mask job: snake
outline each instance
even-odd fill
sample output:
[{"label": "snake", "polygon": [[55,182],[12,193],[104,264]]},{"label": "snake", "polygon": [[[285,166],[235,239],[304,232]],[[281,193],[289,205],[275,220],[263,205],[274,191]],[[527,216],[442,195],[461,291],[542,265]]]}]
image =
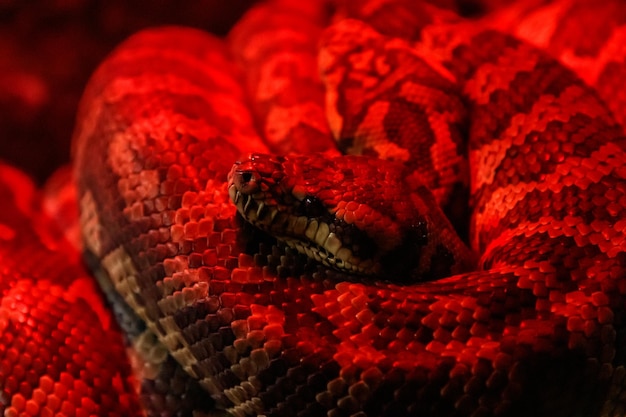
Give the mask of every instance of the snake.
[{"label": "snake", "polygon": [[[72,172],[50,187],[50,208],[24,176],[11,168],[0,169],[0,193],[9,204],[0,218],[2,296],[0,311],[0,403],[5,416],[63,415],[256,416],[624,416],[626,285],[626,150],[621,92],[605,85],[619,85],[619,29],[604,40],[608,47],[598,69],[544,45],[550,34],[531,31],[551,16],[588,10],[559,0],[528,11],[522,1],[511,9],[526,16],[511,29],[508,9],[492,20],[466,20],[431,4],[405,1],[311,2],[272,0],[252,8],[224,40],[197,29],[174,27],[149,28],[128,38],[98,67],[87,85],[76,117]],[[80,239],[64,235],[75,221]],[[77,214],[62,204],[76,203]]]}]

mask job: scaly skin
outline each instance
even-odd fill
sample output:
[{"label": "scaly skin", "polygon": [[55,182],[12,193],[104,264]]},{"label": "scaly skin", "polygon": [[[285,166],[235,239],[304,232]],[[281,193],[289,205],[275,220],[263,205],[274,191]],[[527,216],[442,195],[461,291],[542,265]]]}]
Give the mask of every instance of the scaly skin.
[{"label": "scaly skin", "polygon": [[327,11],[320,7],[320,2],[296,2],[288,0],[279,0],[265,4],[261,4],[245,14],[229,34],[228,41],[234,59],[245,71],[242,76],[251,105],[250,109],[259,131],[273,151],[283,154],[291,152],[297,153],[326,152],[337,153],[325,115],[324,102],[324,91],[317,66],[317,46],[320,34],[330,18]]},{"label": "scaly skin", "polygon": [[[96,284],[80,261],[80,253],[66,240],[54,221],[44,211],[44,201],[30,178],[5,164],[0,164],[0,197],[2,201],[0,216],[0,410],[4,417],[65,415],[69,416],[112,415],[139,416],[143,414],[136,393],[139,382],[134,376],[123,343],[123,337],[111,312],[103,302]],[[54,205],[61,208],[57,200]]]},{"label": "scaly skin", "polygon": [[458,236],[425,183],[416,179],[413,170],[400,163],[362,156],[346,155],[332,158],[322,154],[310,154],[299,156],[272,157],[268,155],[253,154],[246,160],[235,164],[229,174],[229,195],[244,219],[265,232],[318,262],[349,274],[405,283],[436,279],[475,269],[475,257]]},{"label": "scaly skin", "polygon": [[[624,368],[623,342],[626,263],[626,139],[604,104],[574,74],[544,54],[519,41],[463,23],[427,25],[411,44],[383,37],[362,22],[347,19],[328,28],[321,36],[322,72],[328,84],[326,107],[330,129],[339,138],[368,122],[366,108],[383,107],[389,98],[378,93],[359,103],[345,99],[380,82],[409,55],[423,56],[434,72],[454,83],[453,98],[468,103],[470,184],[472,211],[472,247],[481,255],[479,271],[404,287],[392,282],[350,281],[276,244],[273,239],[245,225],[229,199],[226,178],[233,162],[249,152],[269,152],[253,128],[255,120],[271,120],[267,115],[251,116],[239,76],[222,41],[189,29],[167,28],[141,32],[119,47],[94,75],[85,93],[78,117],[74,148],[85,245],[115,289],[171,355],[146,358],[154,373],[173,374],[171,357],[224,409],[233,415],[303,416],[386,415],[460,416],[505,415],[564,416],[620,415]],[[390,117],[391,125],[382,123],[380,133],[387,137],[402,119]],[[206,412],[210,404],[192,402],[188,407]],[[449,131],[454,117],[435,127]],[[409,82],[425,83],[408,75],[395,88]],[[243,44],[255,49],[254,34]]]}]

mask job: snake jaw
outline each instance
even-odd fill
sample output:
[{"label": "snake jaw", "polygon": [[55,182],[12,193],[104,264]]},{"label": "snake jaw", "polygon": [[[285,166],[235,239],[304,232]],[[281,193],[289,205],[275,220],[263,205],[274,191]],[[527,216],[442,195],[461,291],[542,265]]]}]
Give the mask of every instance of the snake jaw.
[{"label": "snake jaw", "polygon": [[[354,228],[335,216],[323,202],[307,193],[305,187],[280,174],[284,158],[252,153],[246,161],[237,161],[233,166],[228,176],[228,190],[230,198],[243,218],[254,226],[274,236],[299,252],[327,266],[346,272],[363,275],[370,275],[379,272],[378,264],[369,259],[358,256],[358,247],[346,247],[340,232]],[[368,238],[363,235],[353,241],[364,241]]]},{"label": "snake jaw", "polygon": [[401,166],[376,160],[376,167],[368,157],[343,157],[342,161],[335,161],[322,155],[292,156],[278,157],[254,154],[247,161],[235,163],[229,175],[229,196],[245,220],[303,254],[325,265],[349,274],[374,276],[397,281],[433,279],[463,271],[473,267],[473,256],[456,235],[427,188],[408,188],[403,182],[406,173]]},{"label": "snake jaw", "polygon": [[258,197],[263,194],[246,194],[237,187],[236,182],[232,181],[229,186],[229,196],[244,219],[256,227],[274,236],[299,252],[329,267],[357,274],[366,275],[378,272],[376,264],[369,259],[363,260],[354,255],[352,250],[344,246],[338,235],[330,230],[333,225],[303,216],[289,214],[278,205],[267,204]]}]

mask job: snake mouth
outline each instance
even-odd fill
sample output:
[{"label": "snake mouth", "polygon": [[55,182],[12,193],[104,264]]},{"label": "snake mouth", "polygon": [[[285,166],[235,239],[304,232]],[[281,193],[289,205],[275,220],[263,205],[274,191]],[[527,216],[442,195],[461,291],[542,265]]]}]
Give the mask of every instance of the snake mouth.
[{"label": "snake mouth", "polygon": [[378,271],[378,264],[371,259],[362,259],[354,254],[353,250],[345,246],[337,232],[338,227],[332,220],[332,215],[312,218],[302,215],[294,214],[291,207],[283,206],[266,198],[265,193],[261,192],[245,193],[236,179],[229,178],[229,196],[239,212],[246,221],[312,259],[338,271],[361,275],[372,275]]}]

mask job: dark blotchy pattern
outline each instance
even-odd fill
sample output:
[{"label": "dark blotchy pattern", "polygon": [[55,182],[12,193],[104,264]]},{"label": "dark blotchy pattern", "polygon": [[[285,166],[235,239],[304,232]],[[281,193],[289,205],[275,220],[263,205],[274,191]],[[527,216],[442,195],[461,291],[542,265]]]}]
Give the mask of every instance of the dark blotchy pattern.
[{"label": "dark blotchy pattern", "polygon": [[[21,286],[3,284],[2,303],[24,302],[22,310],[2,305],[2,376],[6,378],[1,400],[11,416],[22,410],[37,415],[36,401],[58,402],[34,388],[38,378],[43,390],[56,389],[43,375],[59,375],[62,387],[74,384],[66,374],[79,376],[66,408],[126,407],[136,412],[135,388],[154,416],[184,414],[193,407],[201,414],[214,404],[233,415],[300,416],[586,416],[623,414],[624,342],[626,142],[602,101],[571,72],[546,55],[510,37],[463,23],[446,25],[446,19],[413,19],[408,9],[396,30],[412,38],[404,41],[384,37],[359,20],[343,20],[320,32],[329,21],[327,8],[300,39],[292,28],[282,31],[280,21],[262,17],[279,7],[303,14],[306,9],[277,0],[257,8],[257,19],[244,20],[226,43],[193,29],[169,28],[144,31],[124,43],[96,72],[85,91],[73,139],[85,249],[100,260],[99,274],[148,327],[133,340],[132,361],[144,382],[134,382],[126,365],[117,370],[107,364],[126,364],[121,346],[92,364],[86,355],[105,343],[98,332],[77,319],[110,313],[81,301],[81,287],[58,292],[37,278],[55,256],[30,257],[14,249],[5,261]],[[472,194],[472,245],[480,255],[480,270],[413,285],[356,279],[322,267],[244,224],[230,200],[225,180],[233,162],[251,152],[268,153],[257,132],[275,134],[272,146],[283,147],[281,132],[302,140],[310,131],[324,150],[332,135],[375,148],[375,154],[414,157],[397,111],[417,111],[432,124],[423,130],[429,137],[432,162],[468,141],[469,179],[461,176]],[[55,341],[66,372],[44,367],[31,355],[20,355],[10,339],[25,344],[16,323],[28,327],[40,312],[33,303],[56,293],[62,298],[46,309],[62,318],[55,330],[43,324],[29,331],[43,344]],[[301,59],[309,63],[311,40],[320,39],[321,80],[296,68]],[[35,232],[17,236],[10,226],[0,228],[2,247],[11,248],[20,239],[43,240],[53,252],[55,242]],[[414,171],[405,178],[409,197],[421,175]],[[281,36],[295,39],[284,48],[264,48]],[[365,9],[337,5],[336,16],[347,16]],[[294,79],[306,82],[301,94],[289,94]],[[424,22],[419,34],[401,27],[402,23]],[[424,91],[440,98],[428,107]],[[28,266],[35,266],[32,279],[24,278]],[[396,222],[387,220],[378,229],[393,228]],[[436,247],[434,258],[446,258]],[[113,326],[102,333],[112,338]]]},{"label": "dark blotchy pattern", "polygon": [[42,416],[63,414],[68,416],[109,415],[140,416],[141,408],[133,389],[138,382],[133,373],[123,345],[123,336],[106,306],[95,283],[81,264],[79,253],[68,244],[52,219],[44,214],[34,184],[23,174],[5,165],[0,165],[0,198],[3,202],[0,214],[0,410],[4,416]]}]

